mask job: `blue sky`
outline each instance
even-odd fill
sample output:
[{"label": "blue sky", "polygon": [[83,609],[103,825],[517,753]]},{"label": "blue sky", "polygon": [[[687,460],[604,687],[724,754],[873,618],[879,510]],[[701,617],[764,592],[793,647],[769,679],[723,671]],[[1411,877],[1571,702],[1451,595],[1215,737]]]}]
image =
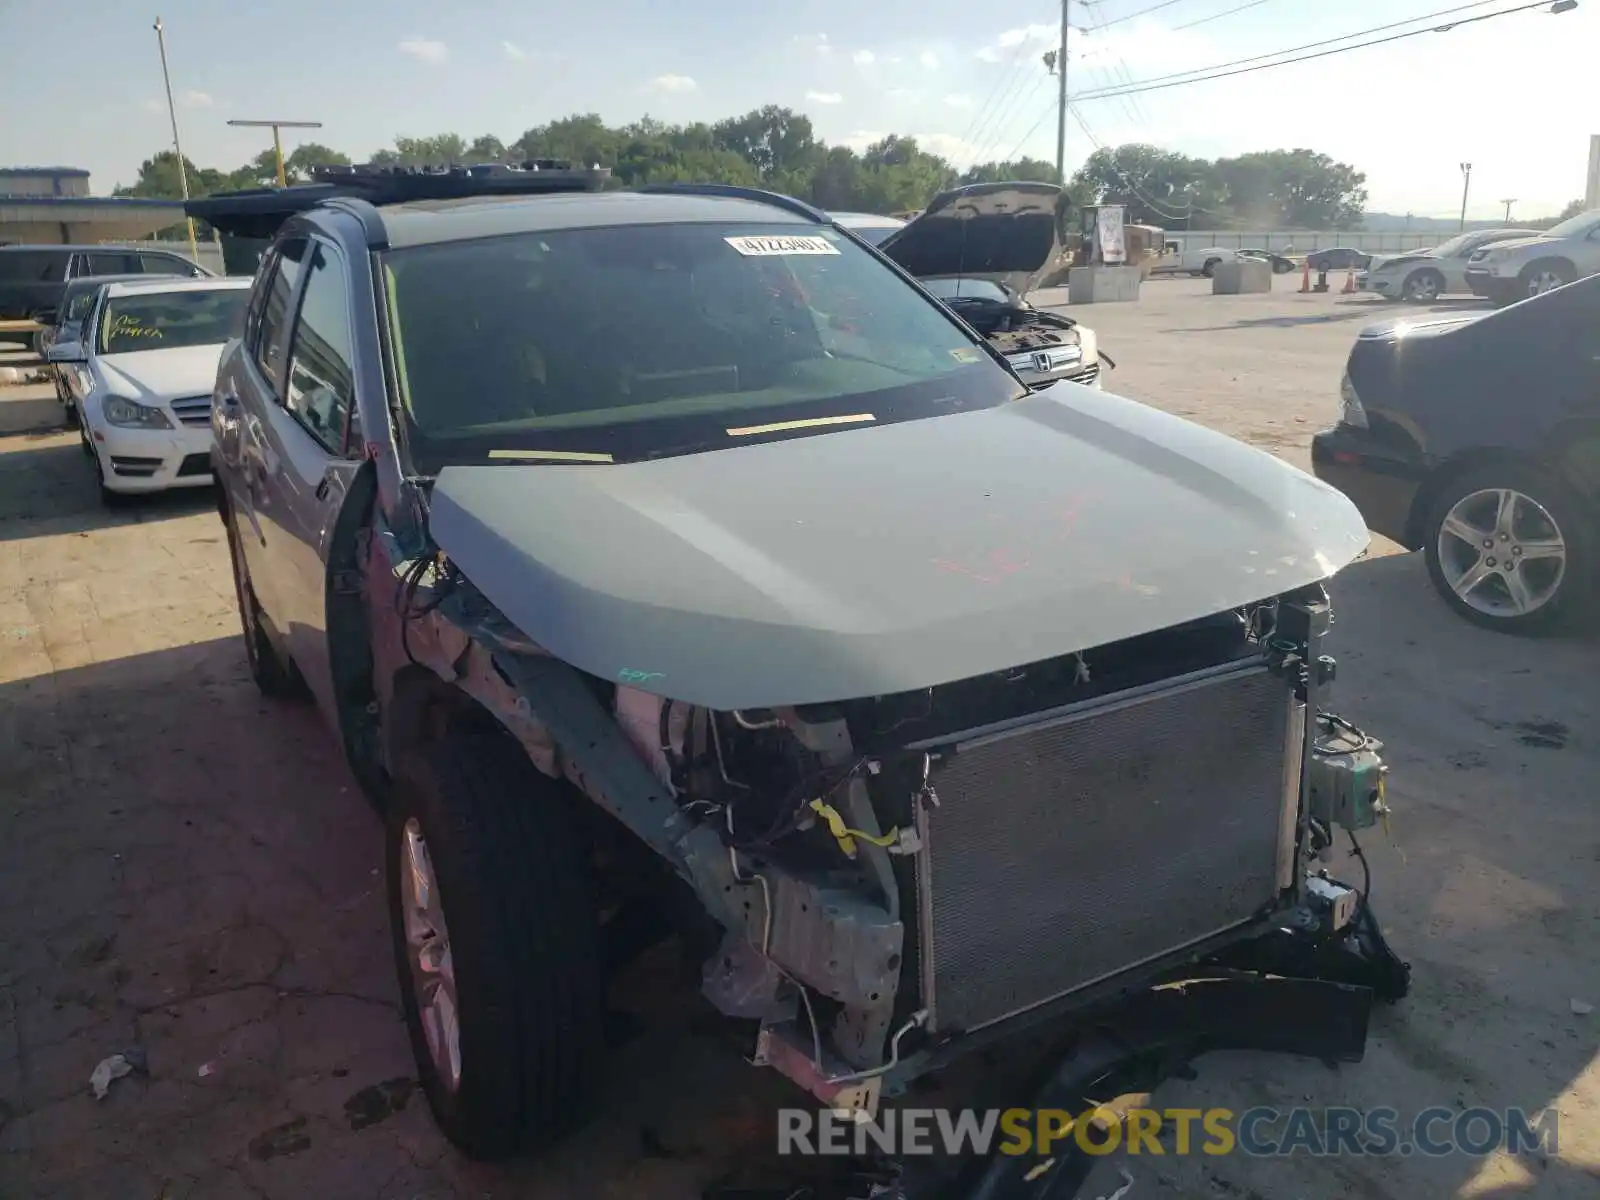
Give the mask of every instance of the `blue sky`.
[{"label": "blue sky", "polygon": [[[768,102],[807,111],[823,138],[860,145],[887,132],[910,133],[961,163],[1019,152],[1054,158],[1053,83],[1038,60],[1060,11],[1054,0],[986,4],[965,0],[795,0],[768,8],[743,0],[469,3],[444,6],[412,0],[257,0],[253,11],[211,0],[160,0],[186,153],[199,164],[231,169],[266,145],[265,131],[230,129],[229,117],[322,120],[309,136],[360,157],[401,134],[492,133],[509,142],[529,127],[572,112],[593,111],[618,124],[647,113],[667,121],[715,120]],[[1557,16],[1538,11],[1238,78],[1081,103],[1067,136],[1069,167],[1101,143],[1140,140],[1205,157],[1296,145],[1325,151],[1366,171],[1372,208],[1446,216],[1460,208],[1461,160],[1473,162],[1471,215],[1498,216],[1506,196],[1526,218],[1551,213],[1582,192],[1588,139],[1600,120],[1578,97],[1593,93],[1594,47],[1600,46],[1600,0],[1583,0],[1578,10]],[[134,178],[139,161],[170,144],[153,18],[110,0],[44,8],[0,1],[0,44],[8,48],[0,84],[0,164],[62,163],[89,168],[97,191]],[[1158,0],[1073,0],[1074,50],[1068,81],[1075,92],[1276,51],[1455,6],[1457,0],[1266,0],[1243,12],[1207,21],[1245,0],[1176,0],[1150,15],[1124,20]],[[19,54],[37,22],[50,51]],[[1498,0],[1459,17],[1525,2]]]}]

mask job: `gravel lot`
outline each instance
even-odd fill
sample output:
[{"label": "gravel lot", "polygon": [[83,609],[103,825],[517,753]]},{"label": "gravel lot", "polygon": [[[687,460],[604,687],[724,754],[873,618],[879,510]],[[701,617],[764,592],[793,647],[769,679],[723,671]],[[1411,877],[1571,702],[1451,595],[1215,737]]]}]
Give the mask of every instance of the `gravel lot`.
[{"label": "gravel lot", "polygon": [[[751,1071],[690,994],[670,999],[646,962],[618,1000],[636,999],[643,1032],[617,1051],[607,1115],[550,1160],[500,1169],[465,1163],[444,1145],[413,1088],[380,891],[379,827],[312,712],[262,702],[246,676],[222,534],[207,493],[163,497],[112,516],[100,508],[75,435],[59,431],[47,387],[0,389],[0,1197],[200,1198],[686,1197],[770,1148],[772,1107],[793,1095],[774,1074]],[[1337,1070],[1271,1055],[1220,1055],[1200,1060],[1198,1079],[1167,1085],[1159,1103],[1243,1109],[1255,1104],[1559,1109],[1560,1152],[1547,1158],[1131,1158],[1132,1200],[1161,1197],[1301,1200],[1600,1195],[1600,1016],[1576,1010],[1600,1003],[1600,642],[1499,639],[1454,619],[1430,591],[1419,561],[1382,542],[1335,581],[1336,707],[1387,742],[1398,848],[1370,836],[1377,904],[1396,949],[1414,964],[1414,996],[1377,1016],[1366,1062]],[[1293,294],[1294,279],[1269,296],[1212,298],[1204,281],[1153,281],[1138,304],[1077,309],[1118,363],[1109,388],[1227,431],[1304,466],[1309,435],[1335,416],[1342,359],[1361,324],[1390,312],[1366,299]],[[96,1102],[87,1083],[98,1060],[138,1046],[149,1071],[119,1080]]]}]

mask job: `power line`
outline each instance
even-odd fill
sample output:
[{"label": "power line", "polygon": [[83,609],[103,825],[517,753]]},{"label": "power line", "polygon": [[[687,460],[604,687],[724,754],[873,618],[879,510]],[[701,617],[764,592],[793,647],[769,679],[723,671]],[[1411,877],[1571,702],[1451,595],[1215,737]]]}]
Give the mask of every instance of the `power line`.
[{"label": "power line", "polygon": [[1551,0],[1539,0],[1513,8],[1463,19],[1443,26],[1415,30],[1310,54],[1247,66],[1235,66],[1334,42],[1343,41],[1369,33],[1483,5],[1494,0],[1480,0],[1475,4],[1469,4],[1412,19],[1290,49],[1174,74],[1193,78],[1161,76],[1139,82],[1135,88],[1105,89],[1078,94],[1077,100],[1104,99],[1214,80],[1322,58],[1431,33],[1443,33],[1462,26],[1534,9],[1551,10]]},{"label": "power line", "polygon": [[1171,27],[1171,33],[1187,29],[1239,13],[1259,6],[1270,1],[1268,0],[1249,0],[1249,2],[1221,12]]},{"label": "power line", "polygon": [[1161,2],[1137,11],[1103,22],[1100,28],[1105,28],[1162,10],[1183,1],[1181,0],[1163,0]]},{"label": "power line", "polygon": [[[1107,162],[1110,169],[1132,194],[1138,200],[1162,218],[1171,221],[1181,221],[1186,219],[1195,208],[1191,200],[1185,213],[1168,212],[1160,204],[1141,193],[1130,177],[1117,164],[1113,153],[1108,153]],[[1081,129],[1097,150],[1106,150],[1078,110],[1074,109],[1070,111]]]}]

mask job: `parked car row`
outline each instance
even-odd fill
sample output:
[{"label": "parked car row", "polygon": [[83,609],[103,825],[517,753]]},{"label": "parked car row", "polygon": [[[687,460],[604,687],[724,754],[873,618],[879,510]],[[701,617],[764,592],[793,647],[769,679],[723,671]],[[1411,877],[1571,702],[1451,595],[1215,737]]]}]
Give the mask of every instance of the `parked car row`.
[{"label": "parked car row", "polygon": [[213,274],[177,252],[143,247],[92,244],[88,245],[0,245],[0,320],[30,319],[50,323],[69,282],[83,277],[119,275],[177,275],[196,279]]}]

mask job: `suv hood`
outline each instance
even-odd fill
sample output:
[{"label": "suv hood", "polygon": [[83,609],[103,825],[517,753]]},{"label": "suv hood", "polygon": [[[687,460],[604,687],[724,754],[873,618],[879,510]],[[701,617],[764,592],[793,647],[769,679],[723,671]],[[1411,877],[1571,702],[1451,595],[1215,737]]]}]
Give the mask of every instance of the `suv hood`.
[{"label": "suv hood", "polygon": [[917,278],[958,277],[987,279],[1003,284],[1020,298],[1032,290],[1061,254],[1059,211],[1063,189],[1051,183],[1019,181],[967,185],[938,194],[920,215],[879,243],[879,250]]},{"label": "suv hood", "polygon": [[173,397],[209,395],[213,392],[223,343],[171,349],[160,349],[99,356],[95,362],[110,391],[128,398],[143,401]]},{"label": "suv hood", "polygon": [[449,466],[438,475],[432,495],[431,536],[474,585],[533,641],[586,673],[721,710],[826,702],[919,689],[1006,669],[1210,616],[1326,578],[1355,558],[1369,543],[1364,521],[1343,494],[1263,452],[1182,419],[1106,393],[1060,384],[992,409],[619,466]]},{"label": "suv hood", "polygon": [[1525,248],[1543,245],[1559,244],[1563,239],[1552,238],[1541,235],[1534,235],[1526,237],[1517,238],[1494,242],[1474,252],[1473,258],[1486,251],[1520,250]]}]

